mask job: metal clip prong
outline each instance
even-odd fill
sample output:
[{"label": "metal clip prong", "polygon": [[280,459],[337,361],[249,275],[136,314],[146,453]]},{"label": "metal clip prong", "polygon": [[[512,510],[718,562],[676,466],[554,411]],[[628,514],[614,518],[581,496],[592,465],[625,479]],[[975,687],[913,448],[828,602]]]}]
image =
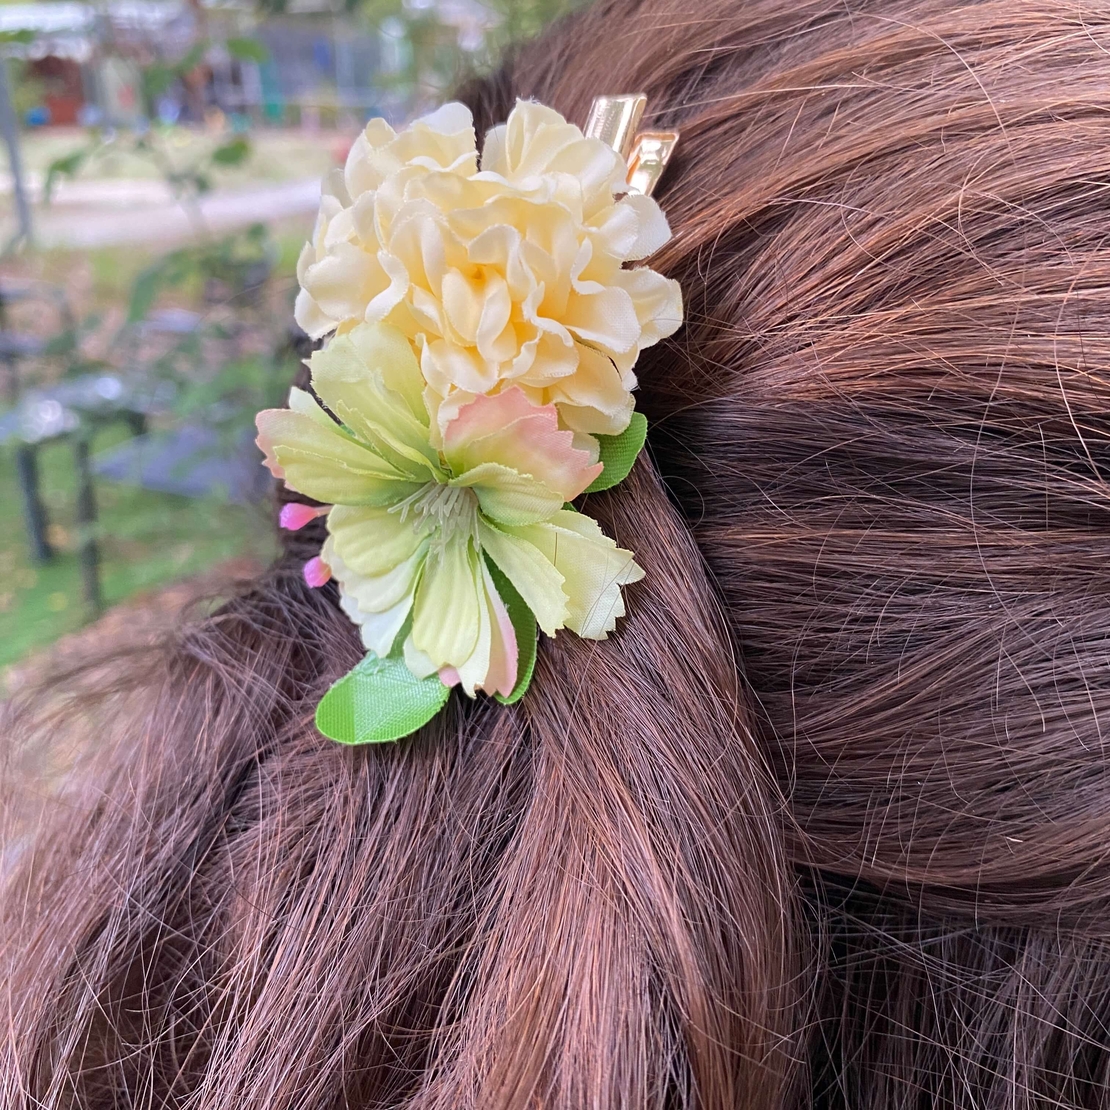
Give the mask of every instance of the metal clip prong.
[{"label": "metal clip prong", "polygon": [[635,144],[629,159],[628,182],[630,192],[651,196],[673,153],[679,137],[678,132],[643,132],[636,137]]}]

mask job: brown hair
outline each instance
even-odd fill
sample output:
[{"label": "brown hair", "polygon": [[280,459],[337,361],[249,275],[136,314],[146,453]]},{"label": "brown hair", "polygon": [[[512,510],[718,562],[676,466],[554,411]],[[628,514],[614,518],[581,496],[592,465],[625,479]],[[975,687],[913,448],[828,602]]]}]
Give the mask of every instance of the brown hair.
[{"label": "brown hair", "polygon": [[79,711],[25,717],[8,752],[11,768],[61,720],[90,731],[97,750],[38,832],[15,844],[3,901],[0,1105],[19,1108],[553,1110],[1103,1106],[1110,1102],[1110,786],[1102,727],[1110,712],[1110,284],[1110,8],[1037,0],[605,0],[561,24],[467,94],[482,129],[505,118],[515,96],[533,96],[581,122],[595,94],[645,90],[655,122],[684,134],[659,198],[677,234],[652,263],[684,285],[687,327],[640,360],[640,406],[651,422],[650,452],[622,488],[589,498],[590,512],[647,568],[618,634],[600,645],[565,636],[543,643],[534,688],[516,708],[455,698],[447,715],[401,744],[350,751],[323,740],[311,726],[315,699],[359,657],[358,638],[329,592],[305,588],[298,570],[320,533],[288,537],[285,557],[247,591],[184,631],[129,684],[107,685]]}]

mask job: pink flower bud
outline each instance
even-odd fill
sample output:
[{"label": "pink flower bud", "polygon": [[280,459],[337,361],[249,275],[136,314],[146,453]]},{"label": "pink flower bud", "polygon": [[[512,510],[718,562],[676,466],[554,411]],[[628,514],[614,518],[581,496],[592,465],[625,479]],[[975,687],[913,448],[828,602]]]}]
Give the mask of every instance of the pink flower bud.
[{"label": "pink flower bud", "polygon": [[295,502],[290,502],[283,506],[279,518],[280,526],[284,529],[292,531],[298,530],[313,520],[329,511],[330,506],[311,506]]},{"label": "pink flower bud", "polygon": [[317,555],[304,565],[304,579],[310,588],[319,588],[326,584],[331,578],[331,568]]}]

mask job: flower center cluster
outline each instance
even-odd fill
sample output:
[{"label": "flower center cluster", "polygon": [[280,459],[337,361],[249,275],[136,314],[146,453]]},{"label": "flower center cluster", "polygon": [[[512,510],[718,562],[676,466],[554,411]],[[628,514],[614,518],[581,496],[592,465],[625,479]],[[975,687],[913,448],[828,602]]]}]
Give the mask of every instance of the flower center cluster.
[{"label": "flower center cluster", "polygon": [[441,545],[477,535],[478,499],[473,489],[454,486],[431,480],[418,491],[393,506],[389,511],[399,513],[402,521],[412,518],[412,527],[419,532],[431,530],[434,543]]}]

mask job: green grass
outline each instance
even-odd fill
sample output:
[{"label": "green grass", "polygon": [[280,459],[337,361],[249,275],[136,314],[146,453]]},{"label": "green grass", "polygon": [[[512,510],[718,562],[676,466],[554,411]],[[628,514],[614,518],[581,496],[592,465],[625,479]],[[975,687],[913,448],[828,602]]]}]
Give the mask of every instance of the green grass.
[{"label": "green grass", "polygon": [[[195,500],[157,493],[104,480],[97,480],[102,587],[106,607],[139,593],[198,573],[218,563],[236,557],[270,558],[273,552],[271,527],[266,509],[231,505],[220,500]],[[39,452],[40,484],[51,522],[51,537],[59,552],[49,564],[35,567],[30,560],[13,458],[9,450],[0,455],[0,510],[9,526],[0,533],[0,665],[8,665],[86,623],[89,615],[84,602],[77,559],[74,502],[75,483],[72,446],[65,442],[46,446]],[[94,442],[94,451],[104,449],[125,436],[122,429],[104,429]]]}]

